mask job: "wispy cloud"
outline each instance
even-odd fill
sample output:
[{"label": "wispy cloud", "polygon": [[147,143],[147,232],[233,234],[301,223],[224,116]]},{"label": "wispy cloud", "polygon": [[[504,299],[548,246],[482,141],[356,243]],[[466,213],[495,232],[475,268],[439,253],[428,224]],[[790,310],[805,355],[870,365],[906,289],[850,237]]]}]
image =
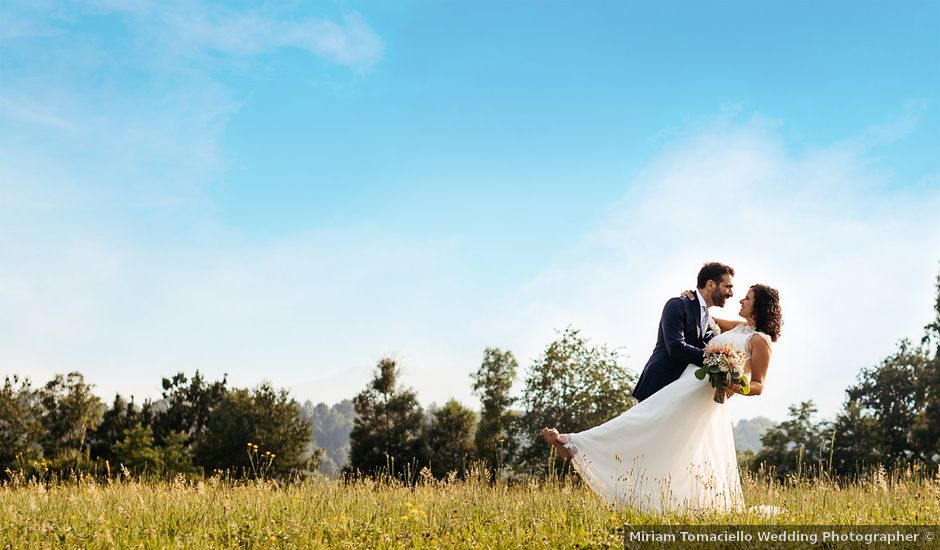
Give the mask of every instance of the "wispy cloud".
[{"label": "wispy cloud", "polygon": [[324,18],[283,18],[281,13],[265,9],[235,10],[223,4],[192,2],[160,2],[110,1],[92,3],[95,9],[123,14],[140,35],[148,37],[152,46],[173,54],[191,58],[198,58],[208,55],[254,56],[287,47],[297,48],[332,62],[359,70],[367,70],[380,60],[384,47],[382,40],[357,12],[348,13],[339,20]]},{"label": "wispy cloud", "polygon": [[[6,173],[29,180],[33,186],[50,185],[50,178],[29,172],[42,164],[46,173],[67,162],[71,165],[55,183],[60,188],[70,181],[94,202],[110,202],[139,207],[201,203],[206,186],[219,181],[229,163],[220,145],[227,126],[244,101],[225,82],[225,71],[234,69],[232,64],[218,63],[220,58],[231,58],[240,71],[266,53],[282,48],[299,48],[322,60],[366,72],[382,56],[382,41],[359,14],[349,13],[335,21],[327,18],[288,18],[288,12],[261,7],[244,11],[213,3],[102,0],[84,3],[9,2],[0,7],[5,47],[4,85],[0,93],[0,154],[7,160]],[[103,14],[113,16],[128,38],[114,38],[122,34],[93,27]],[[93,174],[93,181],[88,181],[80,174]]]},{"label": "wispy cloud", "polygon": [[872,126],[861,136],[856,140],[859,147],[870,147],[890,143],[903,138],[910,134],[916,129],[928,106],[926,101],[920,100],[908,100],[903,106],[901,114],[895,118],[884,123]]},{"label": "wispy cloud", "polygon": [[20,124],[36,127],[43,127],[54,130],[62,130],[70,128],[71,124],[62,114],[51,112],[47,106],[30,98],[20,97],[13,99],[8,97],[0,96],[0,118],[5,118]]}]

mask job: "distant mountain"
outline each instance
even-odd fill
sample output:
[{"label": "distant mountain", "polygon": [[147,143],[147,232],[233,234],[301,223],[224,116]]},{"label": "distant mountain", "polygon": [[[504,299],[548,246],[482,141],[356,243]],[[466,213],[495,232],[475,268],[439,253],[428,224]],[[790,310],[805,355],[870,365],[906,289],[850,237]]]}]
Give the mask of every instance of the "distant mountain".
[{"label": "distant mountain", "polygon": [[337,476],[342,468],[347,463],[350,448],[349,437],[353,424],[355,414],[352,402],[348,399],[329,406],[321,402],[315,406],[309,401],[305,402],[301,409],[301,415],[312,420],[313,426],[312,447],[325,450],[318,471],[333,477]]},{"label": "distant mountain", "polygon": [[765,417],[759,417],[739,420],[733,429],[735,446],[737,451],[742,451],[751,450],[756,453],[762,448],[761,437],[768,428],[777,423]]}]

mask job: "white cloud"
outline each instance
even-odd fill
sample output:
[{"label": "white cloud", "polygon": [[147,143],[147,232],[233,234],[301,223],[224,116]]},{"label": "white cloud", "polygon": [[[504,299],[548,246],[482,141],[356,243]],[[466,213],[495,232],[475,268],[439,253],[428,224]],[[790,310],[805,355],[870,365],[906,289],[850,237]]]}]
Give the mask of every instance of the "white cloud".
[{"label": "white cloud", "polygon": [[382,40],[358,13],[348,13],[339,21],[323,18],[286,19],[264,8],[238,11],[217,4],[188,2],[172,3],[109,3],[96,7],[126,14],[130,23],[149,43],[149,47],[187,58],[202,58],[208,55],[255,56],[286,47],[294,47],[326,60],[358,70],[367,70],[381,59],[384,47]]},{"label": "white cloud", "polygon": [[368,70],[382,58],[384,47],[382,40],[358,13],[350,12],[338,20],[326,18],[288,18],[286,11],[269,4],[242,10],[231,8],[228,4],[198,1],[98,0],[68,4],[38,1],[20,2],[12,0],[0,8],[0,18],[4,23],[0,28],[0,41],[61,36],[83,15],[115,14],[123,17],[123,21],[135,35],[135,46],[189,58],[199,58],[209,54],[220,54],[232,56],[254,56],[285,47],[295,47],[332,62],[359,70]]},{"label": "white cloud", "polygon": [[[217,75],[236,66],[217,63],[222,55],[243,69],[262,54],[286,47],[297,47],[328,61],[363,71],[375,64],[382,56],[382,41],[359,15],[351,12],[336,22],[329,19],[292,19],[268,8],[240,11],[204,2],[161,3],[105,0],[83,4],[9,3],[0,8],[0,18],[6,21],[31,21],[29,26],[17,24],[4,35],[6,55],[12,62],[0,94],[0,158],[4,158],[5,199],[0,210],[16,210],[23,195],[44,196],[55,202],[64,188],[79,189],[65,194],[80,198],[81,206],[111,204],[143,210],[201,209],[208,208],[203,194],[208,185],[218,182],[229,164],[220,146],[228,123],[244,102]],[[132,39],[118,48],[78,21],[87,14],[116,14]]]},{"label": "white cloud", "polygon": [[[118,14],[133,33],[135,47],[147,49],[150,54],[158,52],[187,60],[219,55],[249,57],[272,52],[280,48],[298,48],[323,59],[361,71],[367,70],[381,59],[384,48],[382,40],[358,13],[349,12],[337,20],[326,18],[288,18],[284,12],[265,5],[250,9],[237,10],[224,3],[181,1],[153,2],[146,0],[94,0],[89,2],[67,5],[43,2],[9,2],[0,11],[0,18],[4,23],[0,28],[0,41],[56,37],[65,35],[72,24],[84,15]],[[162,58],[161,63],[173,63],[171,59]]]},{"label": "white cloud", "polygon": [[19,97],[15,101],[0,95],[0,116],[16,122],[28,125],[45,127],[52,130],[65,130],[71,127],[70,123],[61,115],[51,112],[43,105],[28,97]]},{"label": "white cloud", "polygon": [[857,140],[859,147],[871,147],[896,141],[908,135],[915,130],[927,108],[927,102],[911,100],[904,104],[901,115],[885,123],[872,126]]},{"label": "white cloud", "polygon": [[346,15],[342,24],[327,20],[307,21],[289,25],[281,25],[282,44],[295,46],[323,56],[345,65],[367,68],[377,62],[382,53],[383,45],[380,39],[358,14]]}]

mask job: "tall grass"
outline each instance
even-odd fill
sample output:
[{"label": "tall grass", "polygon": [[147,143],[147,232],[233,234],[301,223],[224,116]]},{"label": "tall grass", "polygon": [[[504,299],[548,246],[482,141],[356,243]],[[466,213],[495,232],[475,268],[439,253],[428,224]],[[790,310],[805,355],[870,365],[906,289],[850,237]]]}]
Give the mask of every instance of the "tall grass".
[{"label": "tall grass", "polygon": [[9,548],[59,546],[101,548],[137,546],[145,548],[186,547],[359,547],[363,548],[416,547],[549,547],[582,545],[621,546],[623,526],[663,524],[902,524],[935,525],[940,523],[940,474],[914,469],[891,472],[878,470],[868,477],[846,482],[823,477],[777,480],[769,473],[745,473],[742,480],[747,506],[769,504],[788,510],[772,517],[751,510],[727,514],[680,513],[646,514],[609,508],[573,478],[518,482],[492,481],[484,469],[472,468],[463,479],[436,480],[420,473],[409,483],[389,478],[378,480],[363,478],[341,481],[318,479],[279,483],[270,480],[234,481],[217,476],[204,480],[179,478],[170,482],[133,480],[123,475],[101,481],[85,478],[56,482],[15,479],[0,486],[0,541]]}]

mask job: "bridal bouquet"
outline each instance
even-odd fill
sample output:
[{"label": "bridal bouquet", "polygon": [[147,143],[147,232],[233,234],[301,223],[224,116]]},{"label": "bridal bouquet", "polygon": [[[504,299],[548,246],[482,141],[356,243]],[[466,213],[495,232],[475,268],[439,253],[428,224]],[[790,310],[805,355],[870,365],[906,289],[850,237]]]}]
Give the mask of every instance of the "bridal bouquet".
[{"label": "bridal bouquet", "polygon": [[743,394],[749,393],[748,381],[744,373],[745,358],[741,352],[731,344],[709,345],[705,347],[703,366],[695,371],[695,376],[702,381],[707,375],[711,386],[715,388],[714,399],[715,403],[725,403],[725,389],[734,384],[741,385]]}]

